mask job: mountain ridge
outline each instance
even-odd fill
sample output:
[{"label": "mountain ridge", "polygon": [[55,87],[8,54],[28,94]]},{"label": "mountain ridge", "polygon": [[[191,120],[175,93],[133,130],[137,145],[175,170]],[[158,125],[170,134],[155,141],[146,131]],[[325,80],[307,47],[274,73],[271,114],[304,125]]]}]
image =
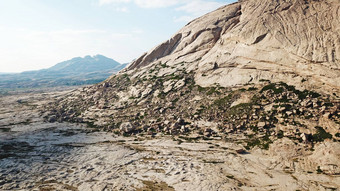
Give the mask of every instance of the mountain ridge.
[{"label": "mountain ridge", "polygon": [[0,89],[11,90],[19,88],[33,88],[48,87],[78,85],[91,84],[98,83],[105,80],[108,77],[124,68],[128,64],[121,64],[114,60],[101,55],[97,55],[92,57],[93,56],[78,57],[59,63],[51,67],[50,68],[32,71],[27,71],[19,73],[9,74],[1,74],[0,85]]},{"label": "mountain ridge", "polygon": [[[73,71],[74,69],[72,66],[76,67],[78,70],[80,69],[84,70],[82,72],[92,72],[100,70],[108,70],[112,69],[115,70],[116,66],[119,70],[120,69],[122,64],[114,60],[101,55],[96,55],[92,57],[88,55],[83,58],[79,57],[74,58],[70,60],[59,63],[47,69],[47,71]],[[99,61],[100,61],[100,66],[94,64]]]}]

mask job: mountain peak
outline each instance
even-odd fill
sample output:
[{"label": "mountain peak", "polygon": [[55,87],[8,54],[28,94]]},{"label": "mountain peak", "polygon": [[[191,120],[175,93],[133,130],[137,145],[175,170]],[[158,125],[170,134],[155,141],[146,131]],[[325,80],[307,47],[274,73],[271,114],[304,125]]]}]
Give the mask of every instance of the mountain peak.
[{"label": "mountain peak", "polygon": [[77,57],[70,60],[59,63],[52,67],[46,70],[51,71],[56,71],[71,72],[75,72],[77,73],[81,71],[86,72],[93,72],[105,70],[113,70],[117,67],[121,67],[121,64],[114,60],[110,58],[108,58],[102,55],[98,55],[92,56],[88,55],[83,57]]},{"label": "mountain peak", "polygon": [[89,55],[88,55],[83,58],[85,59],[90,59],[95,58]]}]

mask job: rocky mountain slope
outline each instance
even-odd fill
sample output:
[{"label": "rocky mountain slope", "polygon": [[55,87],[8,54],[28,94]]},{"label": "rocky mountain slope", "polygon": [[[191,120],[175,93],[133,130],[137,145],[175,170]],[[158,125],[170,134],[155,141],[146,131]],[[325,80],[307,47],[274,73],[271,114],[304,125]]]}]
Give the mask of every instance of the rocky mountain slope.
[{"label": "rocky mountain slope", "polygon": [[[340,58],[339,1],[329,0],[320,1],[312,0],[267,0],[263,1],[251,0],[244,0],[220,8],[189,23],[169,40],[151,50],[129,65],[127,69],[97,85],[76,90],[57,100],[47,108],[46,120],[51,122],[60,121],[79,122],[127,136],[131,135],[155,137],[170,134],[177,140],[188,142],[211,139],[237,143],[241,148],[238,153],[246,153],[255,148],[266,150],[267,154],[275,158],[282,171],[289,173],[303,172],[306,176],[310,172],[316,172],[336,178],[340,173],[339,149],[340,133],[340,84]],[[336,181],[329,181],[329,188],[338,187]]]},{"label": "rocky mountain slope", "polygon": [[326,91],[339,92],[338,88],[339,76],[340,40],[339,35],[339,2],[334,0],[318,1],[291,0],[287,1],[281,0],[277,1],[267,0],[263,1],[247,0],[226,6],[193,21],[183,28],[168,41],[160,45],[141,57],[132,64],[129,69],[139,68],[161,62],[171,64],[184,62],[188,71],[195,71],[195,82],[202,86],[210,86],[216,83],[222,86],[229,86],[242,85],[248,83],[258,83],[262,78],[276,82],[283,81],[299,86],[322,88]]},{"label": "rocky mountain slope", "polygon": [[49,68],[35,71],[31,71],[23,72],[19,74],[0,74],[0,90],[9,90],[21,88],[37,88],[46,87],[67,86],[88,84],[92,84],[104,81],[108,77],[124,68],[127,64],[121,64],[114,60],[101,55],[92,56],[86,56],[83,58],[79,57],[66,61],[57,64]]}]

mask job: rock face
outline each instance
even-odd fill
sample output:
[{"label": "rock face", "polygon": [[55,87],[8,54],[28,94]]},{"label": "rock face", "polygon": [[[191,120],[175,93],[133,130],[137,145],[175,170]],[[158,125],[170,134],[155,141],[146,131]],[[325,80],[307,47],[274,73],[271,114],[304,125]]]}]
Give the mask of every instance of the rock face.
[{"label": "rock face", "polygon": [[138,59],[129,66],[130,70],[161,62],[169,65],[184,62],[187,70],[196,72],[195,81],[202,86],[210,86],[217,83],[223,86],[232,86],[258,82],[262,79],[277,81],[283,81],[298,86],[315,87],[339,92],[340,70],[340,46],[339,13],[340,2],[332,0],[317,1],[313,0],[279,0],[275,1],[271,0],[260,1],[254,0],[244,0],[221,8],[213,12],[196,19],[183,28],[168,41],[158,46]]}]

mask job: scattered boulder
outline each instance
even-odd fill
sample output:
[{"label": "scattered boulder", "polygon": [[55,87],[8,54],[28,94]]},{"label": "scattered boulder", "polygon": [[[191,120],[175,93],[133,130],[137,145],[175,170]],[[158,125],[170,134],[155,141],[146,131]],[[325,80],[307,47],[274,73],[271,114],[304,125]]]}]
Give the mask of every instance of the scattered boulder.
[{"label": "scattered boulder", "polygon": [[209,137],[213,135],[214,134],[216,133],[210,128],[206,128],[204,131],[204,136]]},{"label": "scattered boulder", "polygon": [[49,116],[47,121],[51,123],[55,123],[57,120],[57,119],[56,115],[51,115],[53,116]]},{"label": "scattered boulder", "polygon": [[177,121],[178,124],[181,125],[185,125],[185,120],[181,118],[178,118]]},{"label": "scattered boulder", "polygon": [[247,153],[245,149],[237,149],[236,152],[238,154],[246,154]]},{"label": "scattered boulder", "polygon": [[263,128],[267,125],[266,124],[265,122],[258,122],[257,126],[259,127],[257,128]]},{"label": "scattered boulder", "polygon": [[174,86],[174,89],[178,89],[183,87],[185,84],[185,79],[181,79],[183,80],[179,80]]},{"label": "scattered boulder", "polygon": [[125,122],[121,124],[120,127],[120,131],[124,132],[125,133],[131,133],[137,128],[130,122]]}]

